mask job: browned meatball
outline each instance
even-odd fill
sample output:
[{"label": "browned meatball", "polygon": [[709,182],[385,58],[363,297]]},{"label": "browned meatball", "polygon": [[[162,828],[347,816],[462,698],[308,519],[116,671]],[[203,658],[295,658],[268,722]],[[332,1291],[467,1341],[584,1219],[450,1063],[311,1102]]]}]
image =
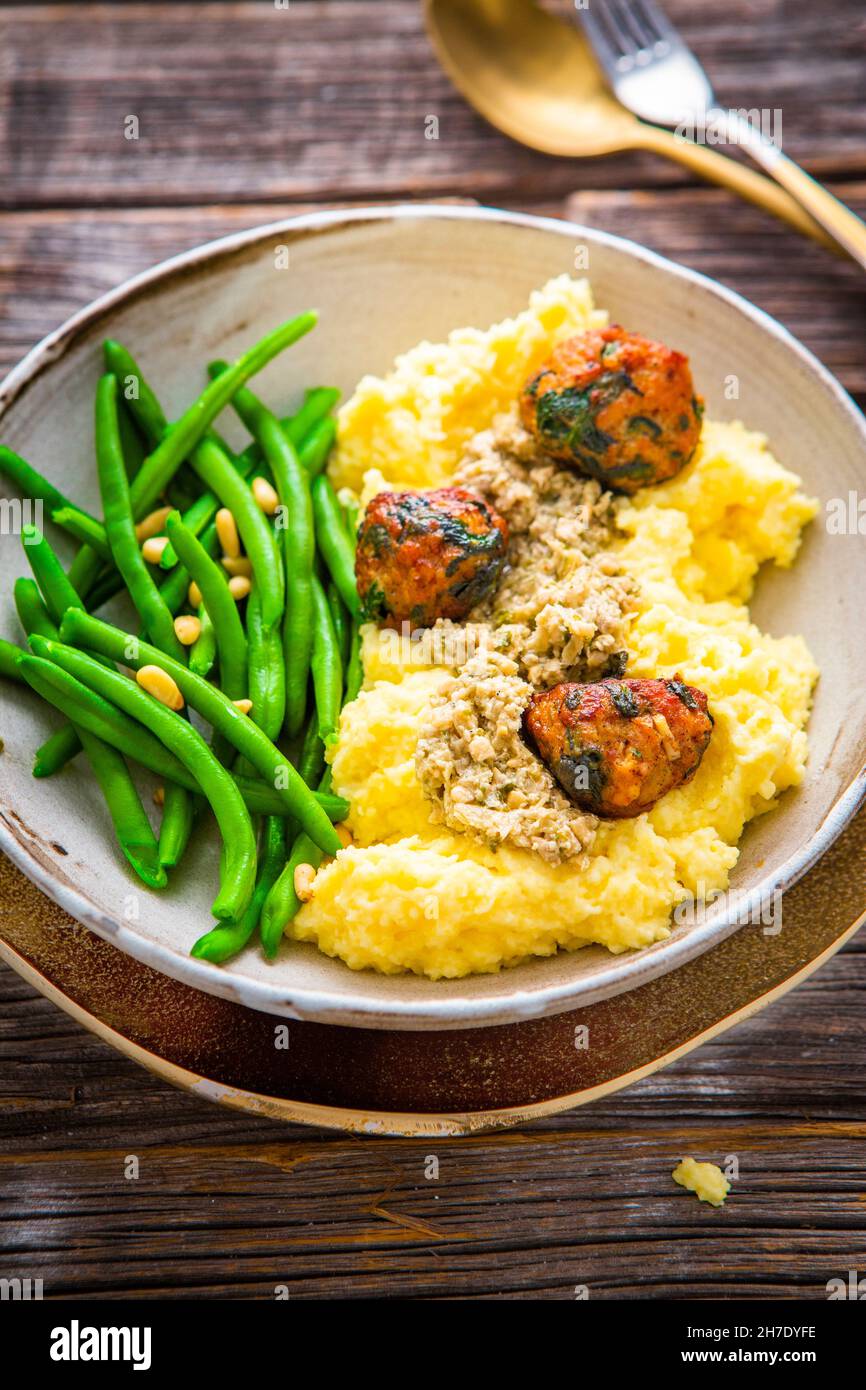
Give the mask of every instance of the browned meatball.
[{"label": "browned meatball", "polygon": [[563,341],[525,387],[520,399],[521,418],[546,453],[601,481],[605,487],[628,493],[673,477],[690,461],[698,441],[703,407],[694,390],[687,356],[616,325],[584,333]]},{"label": "browned meatball", "polygon": [[567,794],[582,808],[605,818],[634,817],[650,809],[662,795],[690,780],[699,765],[711,735],[713,720],[707,709],[707,696],[699,689],[686,685],[678,676],[672,679],[640,679],[606,680],[589,684],[564,683],[533,696],[523,718],[527,736]]},{"label": "browned meatball", "polygon": [[450,487],[422,492],[380,493],[368,504],[358,533],[356,576],[365,618],[399,623],[407,620],[413,628],[430,626],[439,618],[461,620],[495,586],[505,561],[508,532],[505,520],[479,496],[461,488]]}]

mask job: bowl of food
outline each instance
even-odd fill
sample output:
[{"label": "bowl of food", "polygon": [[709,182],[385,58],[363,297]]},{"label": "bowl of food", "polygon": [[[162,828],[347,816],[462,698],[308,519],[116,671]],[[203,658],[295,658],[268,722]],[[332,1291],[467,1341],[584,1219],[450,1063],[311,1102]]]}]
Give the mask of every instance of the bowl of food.
[{"label": "bowl of food", "polygon": [[308,215],[213,243],[155,268],[89,307],[34,350],[0,388],[4,526],[0,846],[71,915],[140,960],[196,987],[277,1015],[375,1028],[448,1029],[518,1021],[585,1005],[670,971],[738,930],[778,933],[781,897],[850,820],[866,789],[866,671],[857,633],[866,562],[850,509],[866,446],[865,421],[837,383],[781,326],[728,291],[633,244],[577,225],[482,209],[406,207]]}]

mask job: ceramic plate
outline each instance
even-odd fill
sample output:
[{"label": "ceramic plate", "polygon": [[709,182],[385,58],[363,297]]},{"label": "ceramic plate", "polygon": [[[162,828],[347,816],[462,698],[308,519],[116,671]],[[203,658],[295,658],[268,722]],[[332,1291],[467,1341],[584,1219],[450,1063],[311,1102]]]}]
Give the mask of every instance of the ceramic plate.
[{"label": "ceramic plate", "polygon": [[[201,389],[203,364],[215,356],[232,356],[277,322],[314,303],[321,313],[320,327],[292,350],[289,367],[277,361],[256,379],[264,397],[286,412],[297,402],[295,383],[328,380],[348,394],[364,372],[386,372],[395,355],[424,338],[438,340],[459,324],[487,325],[524,308],[531,290],[573,267],[580,248],[598,301],[619,322],[685,350],[713,418],[741,418],[768,435],[774,452],[822,502],[857,490],[866,454],[866,423],[837,382],[779,324],[731,293],[624,240],[566,223],[482,209],[411,207],[309,215],[224,239],[162,264],[99,300],[34,349],[0,388],[1,437],[88,506],[98,503],[92,456],[92,402],[104,336],[127,340],[162,393],[170,417]],[[33,750],[45,735],[48,717],[39,702],[3,686],[5,752],[0,762],[0,846],[60,906],[125,952],[198,989],[274,1014],[363,1027],[443,1030],[514,1022],[573,1009],[646,983],[722,941],[739,923],[730,919],[731,899],[646,951],[613,956],[598,946],[541,960],[495,975],[450,982],[356,973],[308,946],[292,945],[270,966],[252,949],[222,969],[189,958],[188,947],[209,923],[217,856],[216,838],[200,834],[171,890],[155,896],[140,892],[118,857],[99,795],[85,770],[73,765],[57,780],[35,781],[30,774]],[[797,881],[844,827],[866,792],[866,651],[860,641],[866,557],[860,537],[829,535],[819,516],[792,571],[763,574],[752,609],[757,622],[772,634],[803,632],[822,671],[810,727],[811,754],[806,782],[747,830],[733,881],[736,920],[774,889]],[[24,564],[14,538],[4,537],[0,631],[16,631],[10,584]],[[276,248],[289,247],[288,270],[275,270]],[[725,386],[734,377],[739,397],[729,401]]]}]

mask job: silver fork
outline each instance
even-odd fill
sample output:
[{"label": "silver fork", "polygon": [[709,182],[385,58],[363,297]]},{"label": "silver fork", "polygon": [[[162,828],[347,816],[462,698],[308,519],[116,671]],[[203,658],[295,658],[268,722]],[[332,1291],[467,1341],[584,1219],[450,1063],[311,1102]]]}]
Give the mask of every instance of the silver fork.
[{"label": "silver fork", "polygon": [[717,142],[738,143],[812,215],[850,256],[866,269],[866,224],[792,160],[743,113],[718,109],[707,74],[655,0],[587,0],[587,8],[575,8],[591,45],[618,100],[641,119],[660,125],[704,129],[711,125]]}]

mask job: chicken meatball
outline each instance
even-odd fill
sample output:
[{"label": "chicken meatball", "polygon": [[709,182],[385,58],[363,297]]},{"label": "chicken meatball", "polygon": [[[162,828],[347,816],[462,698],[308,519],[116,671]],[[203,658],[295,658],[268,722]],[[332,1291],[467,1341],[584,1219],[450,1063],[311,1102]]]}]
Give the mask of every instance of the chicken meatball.
[{"label": "chicken meatball", "polygon": [[599,480],[605,487],[627,493],[673,478],[690,460],[698,442],[703,405],[695,394],[687,356],[616,325],[575,336],[560,343],[547,361],[527,383],[520,398],[521,418],[546,453]]},{"label": "chicken meatball", "polygon": [[524,733],[569,797],[583,809],[605,818],[632,818],[650,809],[664,794],[688,781],[696,772],[710,739],[713,725],[705,693],[675,677],[671,679],[642,679],[606,680],[589,684],[563,683],[533,696],[524,716]]},{"label": "chicken meatball", "polygon": [[358,533],[356,576],[365,618],[397,623],[408,621],[413,629],[430,626],[439,618],[461,621],[496,584],[505,561],[508,533],[506,521],[479,496],[462,488],[450,487],[422,492],[380,493],[368,504]]}]

